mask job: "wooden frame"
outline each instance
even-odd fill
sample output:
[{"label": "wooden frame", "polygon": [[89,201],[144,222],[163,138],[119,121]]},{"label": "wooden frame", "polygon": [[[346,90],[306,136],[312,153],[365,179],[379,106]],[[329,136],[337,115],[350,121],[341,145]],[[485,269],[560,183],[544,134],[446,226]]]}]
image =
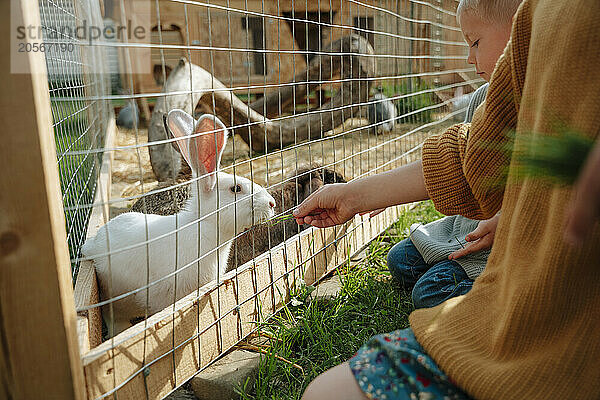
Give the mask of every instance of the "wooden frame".
[{"label": "wooden frame", "polygon": [[[7,133],[2,136],[2,148],[0,184],[4,189],[0,201],[3,216],[0,221],[0,339],[3,344],[0,348],[0,397],[15,399],[53,398],[60,399],[83,399],[85,395],[81,361],[77,344],[76,321],[62,201],[60,192],[45,59],[42,52],[27,52],[21,59],[24,65],[19,74],[11,74],[11,58],[20,56],[11,47],[11,40],[16,33],[9,29],[19,26],[41,26],[37,0],[22,0],[0,2],[2,42],[0,49],[4,55],[0,62],[4,86],[0,94],[1,122]],[[30,38],[26,38],[26,42],[35,42]]]}]

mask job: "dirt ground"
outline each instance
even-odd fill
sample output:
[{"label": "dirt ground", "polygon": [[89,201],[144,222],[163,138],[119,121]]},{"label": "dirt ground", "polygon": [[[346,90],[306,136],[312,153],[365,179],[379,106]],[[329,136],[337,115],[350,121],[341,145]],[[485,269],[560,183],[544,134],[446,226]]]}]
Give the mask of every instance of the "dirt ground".
[{"label": "dirt ground", "polygon": [[[251,155],[248,145],[237,135],[228,141],[223,155],[221,164],[224,171],[249,178],[265,187],[282,181],[282,177],[291,176],[297,167],[310,163],[316,163],[328,166],[343,174],[348,180],[362,176],[374,171],[383,171],[417,159],[420,155],[419,145],[427,136],[441,132],[454,122],[445,121],[428,128],[419,129],[419,124],[397,124],[392,132],[375,134],[369,129],[364,129],[369,123],[364,119],[348,119],[344,124],[326,133],[322,139],[293,146],[264,155]],[[136,149],[124,149],[115,151],[112,171],[111,202],[111,217],[129,209],[139,196],[156,188],[158,183],[152,171],[147,146]],[[118,128],[114,147],[121,147],[147,143],[147,129],[141,128],[137,131]]]}]

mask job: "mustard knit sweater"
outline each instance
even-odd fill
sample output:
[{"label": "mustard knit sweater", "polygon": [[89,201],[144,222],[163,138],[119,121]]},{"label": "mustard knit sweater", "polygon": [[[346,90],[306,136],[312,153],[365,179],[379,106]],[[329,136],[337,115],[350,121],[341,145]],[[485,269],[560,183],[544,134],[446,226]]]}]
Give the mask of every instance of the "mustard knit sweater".
[{"label": "mustard knit sweater", "polygon": [[434,308],[418,310],[411,314],[410,322],[417,339],[445,372],[466,392],[479,399],[600,399],[600,229],[597,223],[583,246],[573,247],[564,242],[565,210],[572,193],[571,187],[553,186],[540,180],[518,175],[514,155],[524,149],[523,137],[527,135],[558,135],[557,124],[562,123],[571,129],[596,138],[600,130],[600,0],[524,0],[515,18],[511,39],[493,74],[485,104],[477,110],[472,124],[456,125],[443,134],[428,139],[423,148],[423,168],[428,191],[438,210],[446,214],[461,214],[471,218],[489,218],[502,207],[502,214],[487,267],[467,295],[452,299]]}]

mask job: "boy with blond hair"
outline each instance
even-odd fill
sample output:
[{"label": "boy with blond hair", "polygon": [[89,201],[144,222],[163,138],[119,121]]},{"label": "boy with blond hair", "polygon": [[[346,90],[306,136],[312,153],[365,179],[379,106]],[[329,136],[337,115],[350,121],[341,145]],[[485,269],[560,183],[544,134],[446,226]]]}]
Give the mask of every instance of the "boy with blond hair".
[{"label": "boy with blond hair", "polygon": [[[387,255],[388,267],[392,275],[405,289],[412,290],[412,299],[415,308],[433,307],[453,297],[465,294],[471,289],[474,281],[484,270],[492,246],[499,215],[488,220],[480,221],[467,218],[459,215],[445,217],[426,225],[413,225],[410,229],[410,237],[396,244]],[[489,82],[496,63],[509,40],[512,24],[512,18],[522,0],[462,0],[458,6],[457,17],[466,42],[469,46],[467,62],[475,66],[477,74]],[[484,101],[488,86],[486,83],[474,92],[467,110],[465,123],[470,123],[476,108]]]}]

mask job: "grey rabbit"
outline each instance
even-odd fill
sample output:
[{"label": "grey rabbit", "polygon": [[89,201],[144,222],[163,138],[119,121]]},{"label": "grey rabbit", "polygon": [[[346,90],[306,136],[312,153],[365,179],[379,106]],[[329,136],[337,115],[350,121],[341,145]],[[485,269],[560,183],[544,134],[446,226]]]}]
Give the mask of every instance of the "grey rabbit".
[{"label": "grey rabbit", "polygon": [[[312,193],[325,184],[338,183],[345,183],[346,179],[337,171],[314,164],[311,166],[305,165],[292,172],[284,179],[284,183],[271,187],[268,191],[276,201],[275,216],[289,213]],[[255,225],[234,240],[227,264],[227,271],[235,269],[253,258],[265,252],[270,248],[282,242],[305,228],[297,224],[294,219],[286,219],[272,224]]]},{"label": "grey rabbit", "polygon": [[170,189],[166,189],[180,182],[174,181],[164,181],[159,183],[154,190],[158,190],[165,189],[167,190],[156,192],[145,196],[137,200],[132,206],[130,211],[144,213],[148,214],[167,215],[175,214],[182,210],[185,205],[187,200],[191,197],[191,184],[184,184]]}]

